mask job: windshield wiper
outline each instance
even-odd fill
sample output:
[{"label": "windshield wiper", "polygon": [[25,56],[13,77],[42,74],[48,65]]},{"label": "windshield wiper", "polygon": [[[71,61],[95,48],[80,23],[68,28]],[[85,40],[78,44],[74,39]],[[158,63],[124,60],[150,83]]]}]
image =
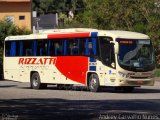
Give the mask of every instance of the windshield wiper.
[{"label": "windshield wiper", "polygon": [[142,48],[143,45],[139,45],[132,51],[128,51],[130,52],[126,53],[123,59],[123,61],[124,63],[130,60],[137,55],[138,51]]}]

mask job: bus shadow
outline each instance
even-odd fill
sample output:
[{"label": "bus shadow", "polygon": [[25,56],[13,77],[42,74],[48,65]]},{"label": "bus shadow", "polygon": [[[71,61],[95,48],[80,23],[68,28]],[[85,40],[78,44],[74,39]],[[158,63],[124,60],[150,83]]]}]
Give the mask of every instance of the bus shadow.
[{"label": "bus shadow", "polygon": [[27,119],[42,120],[54,120],[52,119],[59,120],[88,120],[90,119],[95,120],[99,119],[105,115],[123,115],[141,115],[141,116],[145,114],[153,115],[160,118],[160,107],[160,100],[133,100],[135,99],[129,100],[74,100],[50,98],[44,98],[40,99],[36,98],[35,99],[31,98],[26,98],[28,99],[16,99],[6,100],[1,99],[0,102],[0,119],[4,119],[3,117],[11,116],[13,117],[15,116],[19,118],[17,119],[29,120]]},{"label": "bus shadow", "polygon": [[145,94],[156,93],[160,93],[160,89],[156,89],[142,88],[136,88],[131,92],[125,92],[122,90],[116,90],[113,88],[100,88],[102,89],[98,92],[103,93],[104,92],[117,93],[124,93],[128,94],[126,93],[136,94],[140,94],[144,93]]},{"label": "bus shadow", "polygon": [[0,85],[0,88],[7,88],[12,87],[16,87],[18,85]]},{"label": "bus shadow", "polygon": [[132,93],[160,93],[160,89],[154,89],[142,88],[137,88],[136,87],[135,92]]},{"label": "bus shadow", "polygon": [[[134,88],[136,89],[132,91],[134,92],[125,92],[121,90],[115,90],[115,88],[113,87],[104,87],[106,88],[102,88],[97,92],[100,93],[123,93],[128,94],[126,93],[136,94],[140,94],[144,93],[145,94],[156,93],[160,93],[160,89],[156,89],[142,88]],[[91,92],[86,88],[88,87],[78,87],[80,86],[71,88],[66,88],[60,89],[55,86],[51,86],[51,84],[49,87],[42,89],[39,90],[56,90],[65,91],[63,90],[68,91],[78,91]],[[29,87],[23,86],[25,87],[17,86],[13,86],[15,85],[9,87],[16,87],[20,89],[31,89],[31,87]]]},{"label": "bus shadow", "polygon": [[[67,87],[63,88],[59,88],[55,85],[48,85],[47,88],[39,89],[42,90],[62,90],[75,91],[90,91],[86,88],[88,87],[75,86],[77,87],[73,86],[75,87],[68,87],[70,88]],[[19,85],[21,86],[17,86],[17,88],[22,89],[31,89],[31,87],[29,86],[23,86]]]}]

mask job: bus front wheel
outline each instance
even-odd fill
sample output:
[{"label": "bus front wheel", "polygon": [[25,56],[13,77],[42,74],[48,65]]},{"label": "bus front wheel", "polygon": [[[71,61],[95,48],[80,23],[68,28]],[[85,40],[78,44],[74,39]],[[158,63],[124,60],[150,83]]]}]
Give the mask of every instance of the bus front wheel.
[{"label": "bus front wheel", "polygon": [[38,73],[36,72],[34,72],[31,77],[31,88],[36,89],[40,89],[48,87],[46,86],[48,85],[43,83],[43,85],[40,81],[40,77]]},{"label": "bus front wheel", "polygon": [[98,92],[100,87],[99,83],[99,79],[97,74],[91,74],[89,78],[89,80],[88,87],[91,92]]}]

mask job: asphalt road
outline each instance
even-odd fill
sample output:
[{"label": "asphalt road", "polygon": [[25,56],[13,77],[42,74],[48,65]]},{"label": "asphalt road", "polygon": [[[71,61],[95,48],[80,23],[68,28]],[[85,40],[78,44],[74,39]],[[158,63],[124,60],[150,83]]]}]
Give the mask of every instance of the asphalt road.
[{"label": "asphalt road", "polygon": [[59,90],[54,86],[50,85],[47,89],[39,90],[34,90],[30,89],[28,83],[21,83],[9,81],[0,81],[0,119],[5,120],[15,120],[20,119],[25,120],[23,119],[30,120],[34,119],[41,120],[45,120],[49,119],[54,120],[59,120],[63,119],[68,120],[89,120],[87,119],[96,120],[126,120],[124,119],[131,120],[160,120],[160,81],[158,80],[154,86],[136,88],[133,93],[123,93],[120,91],[115,92],[113,88],[105,88],[101,90],[101,91],[97,93],[93,93],[88,91],[84,88],[79,87],[72,90]]}]

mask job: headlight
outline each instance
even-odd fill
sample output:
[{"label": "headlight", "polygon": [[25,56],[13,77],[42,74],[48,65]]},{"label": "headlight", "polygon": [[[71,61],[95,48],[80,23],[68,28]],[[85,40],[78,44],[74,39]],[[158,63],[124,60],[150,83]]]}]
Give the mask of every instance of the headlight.
[{"label": "headlight", "polygon": [[129,78],[130,76],[122,72],[118,71],[118,72],[120,76],[125,78]]}]

